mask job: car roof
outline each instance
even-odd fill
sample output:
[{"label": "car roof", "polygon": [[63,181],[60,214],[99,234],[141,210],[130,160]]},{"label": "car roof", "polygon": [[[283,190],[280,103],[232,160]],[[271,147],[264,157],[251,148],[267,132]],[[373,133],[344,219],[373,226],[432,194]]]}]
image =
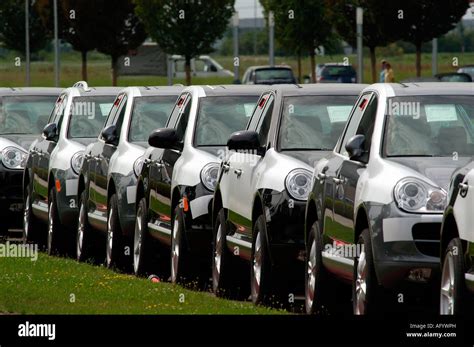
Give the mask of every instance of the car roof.
[{"label": "car roof", "polygon": [[72,87],[66,89],[75,89],[78,91],[80,96],[92,96],[90,95],[99,96],[116,95],[124,88],[122,87],[89,87],[88,89],[84,89],[80,87]]},{"label": "car roof", "polygon": [[267,65],[262,65],[258,66],[252,66],[247,69],[258,70],[263,70],[280,69],[290,69],[291,71],[291,66],[287,65],[273,65],[275,66]]},{"label": "car roof", "polygon": [[183,86],[139,86],[138,88],[142,96],[150,95],[179,95],[180,93],[184,88]]},{"label": "car roof", "polygon": [[200,88],[204,95],[205,96],[221,96],[244,95],[260,95],[264,91],[268,89],[268,86],[260,85],[212,85],[214,86],[206,85],[200,86],[192,86],[185,89],[183,91],[191,90],[195,88]]},{"label": "car roof", "polygon": [[348,64],[339,62],[333,62],[329,63],[324,63],[318,64],[319,67],[332,66],[339,66],[352,67],[352,64]]},{"label": "car roof", "polygon": [[62,90],[61,88],[54,88],[32,87],[13,87],[11,88],[0,88],[0,96],[15,96],[22,95],[29,96],[27,95],[36,96],[59,96]]},{"label": "car roof", "polygon": [[392,88],[395,95],[397,96],[420,95],[474,95],[474,86],[472,82],[420,82],[418,83],[391,83],[385,84],[387,88]]},{"label": "car roof", "polygon": [[307,95],[358,95],[365,88],[369,86],[365,84],[335,83],[324,83],[319,84],[285,84],[275,85],[267,87],[266,91],[274,91],[281,94],[286,96]]}]

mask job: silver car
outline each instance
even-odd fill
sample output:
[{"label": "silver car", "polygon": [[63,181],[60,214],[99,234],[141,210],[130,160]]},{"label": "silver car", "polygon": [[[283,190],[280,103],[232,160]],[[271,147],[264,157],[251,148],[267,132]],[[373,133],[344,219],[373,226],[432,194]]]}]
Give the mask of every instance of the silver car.
[{"label": "silver car", "polygon": [[119,93],[99,138],[85,150],[85,159],[80,173],[78,195],[80,209],[76,243],[76,258],[81,261],[91,256],[102,259],[105,254],[106,267],[118,267],[126,269],[131,266],[131,238],[133,234],[136,216],[135,211],[136,181],[144,161],[141,157],[148,146],[148,136],[152,129],[159,128],[164,126],[179,94],[183,87],[128,87]]},{"label": "silver car", "polygon": [[465,165],[474,153],[474,91],[469,83],[450,83],[448,89],[445,83],[417,83],[413,84],[374,84],[363,90],[351,113],[348,123],[333,152],[317,164],[313,176],[313,187],[308,198],[306,214],[306,309],[308,313],[315,313],[332,300],[340,300],[329,285],[334,277],[352,284],[353,310],[355,314],[367,314],[388,309],[383,298],[394,289],[411,282],[414,290],[397,292],[396,301],[406,302],[407,296],[420,293],[427,299],[437,297],[439,288],[437,281],[440,251],[440,230],[444,210],[447,204],[447,193],[451,175],[457,168]]},{"label": "silver car", "polygon": [[[74,227],[77,220],[78,205],[76,197],[77,193],[79,171],[82,164],[85,147],[97,138],[117,94],[120,88],[89,88],[86,82],[78,82],[73,87],[65,89],[60,95],[44,129],[41,138],[35,141],[30,148],[24,175],[24,194],[25,202],[23,231],[25,240],[42,243],[46,240],[48,253],[67,251],[72,245],[72,238]],[[45,235],[43,226],[47,226],[49,231]]]},{"label": "silver car", "polygon": [[11,229],[21,229],[22,223],[23,200],[22,187],[23,170],[26,162],[28,148],[41,132],[61,90],[57,88],[0,88],[0,218],[2,222],[0,226],[0,235]]}]

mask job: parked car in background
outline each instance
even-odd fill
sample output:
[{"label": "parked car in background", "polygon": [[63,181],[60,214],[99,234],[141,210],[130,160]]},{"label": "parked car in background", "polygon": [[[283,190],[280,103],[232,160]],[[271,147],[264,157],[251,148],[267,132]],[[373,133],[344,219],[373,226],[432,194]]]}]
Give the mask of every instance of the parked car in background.
[{"label": "parked car in background", "polygon": [[[23,189],[25,203],[23,232],[25,241],[44,242],[46,236],[46,245],[49,254],[72,250],[78,209],[77,192],[78,176],[84,156],[84,148],[98,136],[119,89],[106,87],[90,88],[86,82],[78,82],[72,87],[62,91],[50,116],[42,132],[42,136],[31,145],[24,173]],[[43,226],[47,226],[47,232],[45,235]]]},{"label": "parked car in background", "polygon": [[292,70],[291,67],[284,65],[278,65],[274,66],[252,66],[247,69],[244,74],[242,80],[242,84],[263,84],[267,85],[278,84],[293,84],[297,82]]},{"label": "parked car in background", "polygon": [[465,73],[470,75],[473,80],[474,80],[474,65],[466,65],[461,67],[456,71],[459,73]]},{"label": "parked car in background", "polygon": [[[194,77],[232,77],[234,76],[232,72],[228,70],[223,68],[217,61],[209,56],[205,55],[201,55],[193,59],[192,59],[190,64],[191,74]],[[183,56],[178,55],[174,55],[171,57],[172,61],[172,73],[173,77],[178,78],[185,78],[185,60]]]},{"label": "parked car in background", "polygon": [[[225,143],[232,132],[245,128],[249,118],[263,89],[257,86],[227,86],[194,86],[184,89],[177,101],[165,128],[155,130],[149,137],[150,147],[143,156],[144,160],[137,184],[137,215],[134,240],[134,270],[137,275],[143,274],[150,270],[157,271],[165,276],[171,272],[171,282],[187,282],[195,279],[206,281],[210,276],[210,263],[212,232],[211,227],[211,203],[219,169],[219,164],[224,154]],[[151,258],[155,255],[161,256],[156,268],[152,268]],[[153,240],[158,240],[161,247],[155,248]]]},{"label": "parked car in background", "polygon": [[432,77],[416,77],[404,79],[401,83],[407,83],[430,82],[472,82],[472,79],[470,75],[466,73],[448,72],[450,73],[443,73],[437,74]]},{"label": "parked car in background", "polygon": [[147,141],[152,129],[164,127],[182,87],[129,87],[120,91],[108,116],[102,132],[96,141],[87,147],[84,156],[84,162],[79,177],[78,199],[79,209],[76,243],[76,258],[81,261],[94,257],[104,260],[107,267],[131,268],[132,262],[132,244],[136,215],[135,211],[136,183],[143,164],[142,156],[148,146]]},{"label": "parked car in background", "polygon": [[354,68],[351,64],[337,63],[327,63],[323,64],[317,64],[316,71],[316,79],[318,83],[357,83],[357,76],[356,72]]},{"label": "parked car in background", "polygon": [[474,180],[474,162],[472,161],[465,166],[456,171],[452,176],[447,200],[448,204],[445,210],[441,231],[441,260],[440,264],[441,274],[440,297],[440,314],[448,315],[471,314],[474,302],[474,255],[472,251],[474,244],[473,216],[474,202],[473,194],[474,190],[473,184]]},{"label": "parked car in background", "polygon": [[[252,301],[256,304],[267,302],[271,299],[282,300],[299,287],[303,287],[303,263],[300,259],[304,248],[303,224],[306,200],[311,186],[313,166],[331,151],[340,135],[355,101],[364,85],[343,86],[339,85],[282,85],[268,88],[260,98],[245,131],[234,132],[227,143],[230,152],[228,157],[222,161],[213,206],[214,232],[212,274],[214,292],[220,296],[248,295],[247,279],[250,278],[250,290]],[[246,261],[247,266],[242,269],[238,264],[239,259]],[[239,287],[242,293],[235,293]]]},{"label": "parked car in background", "polygon": [[451,83],[448,89],[445,83],[418,83],[414,84],[373,84],[363,91],[352,111],[345,129],[333,152],[317,164],[313,175],[314,185],[308,199],[306,215],[306,281],[305,304],[307,313],[315,313],[328,299],[339,300],[331,295],[330,278],[338,278],[352,284],[353,310],[355,314],[367,314],[384,310],[384,293],[407,281],[411,282],[427,296],[438,291],[437,277],[439,266],[441,222],[446,205],[449,180],[456,168],[466,164],[474,153],[474,90],[467,83]]},{"label": "parked car in background", "polygon": [[22,223],[23,202],[22,185],[23,171],[28,155],[27,151],[34,139],[38,137],[42,130],[61,90],[56,88],[0,88],[0,207],[0,218],[2,222],[0,226],[0,235],[7,233],[9,229],[21,229]]}]

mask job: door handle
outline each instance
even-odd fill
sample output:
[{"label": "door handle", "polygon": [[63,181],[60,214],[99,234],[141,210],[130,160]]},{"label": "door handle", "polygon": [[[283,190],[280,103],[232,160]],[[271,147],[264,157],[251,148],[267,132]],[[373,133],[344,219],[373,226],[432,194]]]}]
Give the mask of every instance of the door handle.
[{"label": "door handle", "polygon": [[230,168],[230,165],[226,163],[223,163],[222,166],[224,172],[228,172]]},{"label": "door handle", "polygon": [[459,185],[458,186],[461,197],[465,197],[467,194],[469,187],[470,186],[466,183],[459,183]]},{"label": "door handle", "polygon": [[344,179],[335,178],[334,176],[333,181],[336,185],[340,185],[340,184],[344,183]]},{"label": "door handle", "polygon": [[327,177],[327,175],[323,173],[321,173],[321,172],[317,174],[318,179],[322,181],[326,179]]},{"label": "door handle", "polygon": [[237,176],[238,177],[240,177],[243,171],[241,170],[243,169],[235,169],[234,172]]}]

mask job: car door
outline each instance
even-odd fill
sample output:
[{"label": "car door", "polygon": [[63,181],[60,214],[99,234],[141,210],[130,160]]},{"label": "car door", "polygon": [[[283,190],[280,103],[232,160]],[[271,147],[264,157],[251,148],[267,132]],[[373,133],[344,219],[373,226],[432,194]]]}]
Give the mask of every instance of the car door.
[{"label": "car door", "polygon": [[[183,152],[177,149],[165,149],[157,153],[158,155],[150,159],[150,199],[149,203],[150,209],[150,217],[154,222],[157,227],[157,238],[166,244],[171,244],[170,234],[171,235],[172,200],[171,202],[172,194],[171,189],[173,172],[175,164]],[[179,98],[171,115],[168,127],[172,127],[176,130],[179,141],[183,142],[189,119],[192,102],[191,94],[185,94]]]},{"label": "car door", "polygon": [[[249,250],[251,249],[252,235],[252,212],[254,199],[256,192],[255,183],[258,178],[256,174],[264,158],[256,153],[247,153],[243,152],[234,154],[230,163],[230,167],[229,174],[231,178],[232,195],[230,199],[232,207],[229,213],[229,219],[237,227],[235,236],[243,241],[248,242]],[[256,131],[259,135],[260,144],[265,147],[268,141],[274,104],[274,95],[270,93],[261,97],[256,109],[262,110],[259,117],[253,117],[249,126],[249,130]]]},{"label": "car door", "polygon": [[[92,213],[91,217],[95,220],[95,226],[100,230],[106,232],[107,228],[107,195],[108,173],[109,162],[111,157],[115,152],[118,147],[114,144],[108,144],[99,136],[99,141],[96,142],[92,148],[90,154],[91,158],[94,162],[93,168],[93,174],[91,178],[93,184],[90,185],[90,201],[92,209]],[[127,98],[125,94],[120,96],[119,104],[115,111],[112,119],[107,119],[105,127],[115,125],[117,134],[120,135],[120,132],[127,105]]]},{"label": "car door", "polygon": [[[364,150],[366,154],[364,156],[364,162],[350,160],[343,149],[346,157],[343,161],[337,176],[334,180],[336,195],[334,201],[334,218],[336,234],[333,234],[335,239],[345,244],[350,244],[354,243],[354,220],[355,200],[357,185],[360,175],[365,171],[369,156],[377,109],[377,104],[378,100],[376,94],[372,93],[368,98],[361,101],[363,108],[363,113],[355,134],[356,135],[360,134],[365,136]],[[352,257],[349,253],[345,257]]]},{"label": "car door", "polygon": [[63,94],[58,101],[49,123],[55,123],[57,126],[58,135],[55,139],[49,140],[43,137],[40,138],[35,147],[35,152],[37,156],[37,162],[33,174],[33,188],[34,194],[33,205],[36,209],[35,214],[44,219],[47,218],[48,207],[48,197],[49,193],[48,189],[49,169],[49,165],[51,153],[56,147],[60,130],[62,125],[64,116],[67,111],[68,99],[67,94]]}]

